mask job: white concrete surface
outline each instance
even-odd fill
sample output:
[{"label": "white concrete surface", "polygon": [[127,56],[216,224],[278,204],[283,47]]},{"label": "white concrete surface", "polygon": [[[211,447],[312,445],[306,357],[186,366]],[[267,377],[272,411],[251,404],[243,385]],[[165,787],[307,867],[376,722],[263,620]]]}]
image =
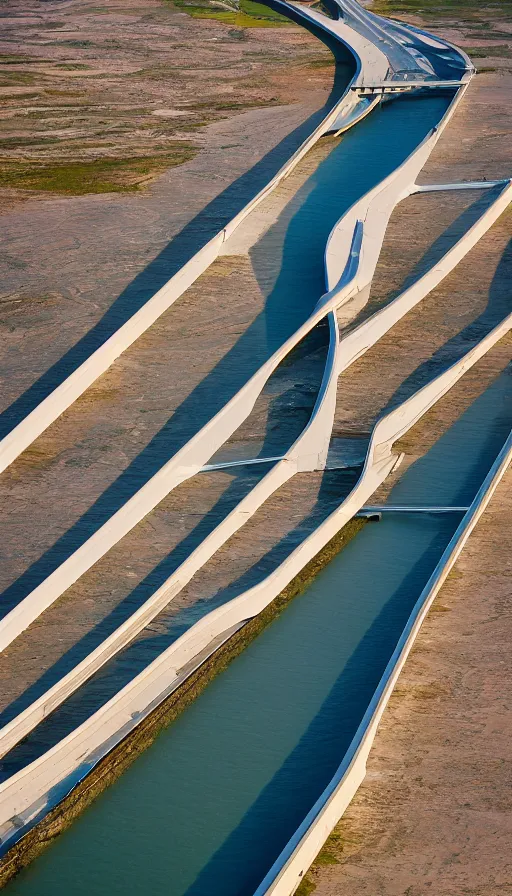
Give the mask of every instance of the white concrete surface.
[{"label": "white concrete surface", "polygon": [[337,773],[256,892],[254,896],[289,896],[297,889],[304,875],[357,791],[366,774],[366,764],[380,720],[423,622],[432,604],[512,460],[512,432],[473,502],[447,547],[417,602],[352,743]]},{"label": "white concrete surface", "polygon": [[[340,342],[335,310],[370,287],[390,215],[399,201],[417,190],[414,181],[465,91],[462,87],[440,125],[394,173],[355,205],[333,230],[326,251],[326,275],[328,291],[308,320],[225,407],[116,514],[6,618],[1,628],[0,643],[4,647],[180,482],[199,471],[250,412],[268,377],[294,346],[326,315],[330,326],[330,348],[322,385],[310,422],[290,450],[150,599],[87,658],[0,732],[0,752],[5,752],[146,626],[232,533],[278,488],[296,472],[324,466],[333,421],[337,376],[448,274],[509,203],[511,184],[507,181],[494,204],[433,270],[396,300]],[[358,512],[399,460],[391,446],[512,326],[512,314],[467,355],[377,423],[372,434],[362,475],[348,498],[266,580],[202,619],[95,714],[43,756],[0,785],[0,831],[6,842],[14,842],[29,824],[46,813],[114,744],[118,742],[194,669],[200,660],[247,619],[261,611],[354,514]],[[278,869],[268,887],[257,891],[274,895],[291,893],[300,880],[300,872],[307,866],[364,777],[365,747],[357,750],[349,769]],[[161,304],[140,320],[130,336],[124,335],[112,352],[120,353],[152,322],[168,307],[214,258],[239,225],[321,135],[317,131],[264,191],[192,261],[183,279],[166,285],[150,302],[161,296]],[[361,57],[357,78],[367,78],[366,57],[373,77],[382,60],[371,46],[344,23],[335,22],[335,30],[343,41],[353,40]],[[48,414],[49,423],[78,396],[113,361],[94,360],[82,383],[70,384]],[[369,746],[383,706],[379,703],[367,726],[362,743]],[[317,130],[322,133],[339,124],[341,101]],[[39,423],[33,422],[17,444],[48,425],[39,405]],[[393,687],[400,661],[398,657],[388,680]],[[476,512],[473,504],[465,519],[473,519]],[[307,9],[307,17],[320,15]],[[332,29],[329,19],[321,25]],[[387,317],[375,319],[392,308]]]},{"label": "white concrete surface", "polygon": [[[0,473],[4,470],[53,422],[83,394],[92,383],[170,307],[211,264],[218,255],[222,245],[242,222],[291,172],[313,145],[337,123],[337,128],[345,129],[339,122],[351,113],[347,126],[352,126],[369,111],[365,107],[360,109],[360,115],[353,115],[358,98],[348,89],[324,119],[272,179],[223,230],[214,237],[140,309],[12,430],[0,442]],[[337,28],[339,40],[352,51],[358,66],[350,86],[364,79],[359,52],[365,53],[365,72],[369,65],[377,77],[384,78],[388,67],[386,58],[381,51],[361,39],[359,35],[347,26]],[[320,27],[330,31],[329,20],[321,16]],[[308,9],[302,13],[305,19],[315,18]]]}]

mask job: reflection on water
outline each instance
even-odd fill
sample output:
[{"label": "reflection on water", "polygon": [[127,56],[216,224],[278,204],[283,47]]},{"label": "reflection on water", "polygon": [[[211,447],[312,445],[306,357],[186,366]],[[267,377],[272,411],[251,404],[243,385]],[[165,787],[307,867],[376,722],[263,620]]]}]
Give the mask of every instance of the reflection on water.
[{"label": "reflection on water", "polygon": [[[461,517],[389,514],[378,524],[368,525],[306,590],[198,699],[52,847],[10,885],[10,892],[48,896],[61,892],[77,894],[161,894],[167,896],[249,896],[334,773],[360,721],[413,606]],[[472,498],[512,425],[511,376],[507,369],[418,463],[407,471],[391,498],[414,502],[423,499],[459,503]]]}]

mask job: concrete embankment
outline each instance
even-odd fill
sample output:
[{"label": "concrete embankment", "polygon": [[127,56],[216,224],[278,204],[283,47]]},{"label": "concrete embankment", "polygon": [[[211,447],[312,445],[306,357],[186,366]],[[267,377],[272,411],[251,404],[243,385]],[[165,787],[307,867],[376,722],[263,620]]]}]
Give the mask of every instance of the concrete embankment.
[{"label": "concrete embankment", "polygon": [[[490,896],[505,893],[512,874],[507,857],[510,838],[509,809],[502,797],[507,788],[507,759],[510,753],[510,716],[504,696],[510,688],[510,532],[510,490],[512,478],[509,470],[432,607],[384,715],[369,758],[367,777],[300,890],[301,896],[372,896],[377,892],[392,896],[398,891],[414,894],[431,890],[442,896],[466,889]],[[421,183],[500,178],[510,171],[512,77],[505,56],[505,33],[499,40],[504,56],[497,58],[496,39],[482,42],[476,64],[497,69],[479,74],[422,173]],[[382,363],[390,360],[407,337],[414,352],[421,352],[420,341],[437,339],[429,314],[437,314],[438,327],[450,334],[453,349],[476,333],[494,315],[509,309],[512,272],[510,212],[497,222],[464,262],[424,304],[426,318],[417,318],[416,338],[405,320],[380,345]],[[439,441],[446,427],[457,420],[462,435],[464,411],[495,383],[496,401],[510,403],[510,341],[507,337],[463,379],[458,390],[439,403],[401,443],[408,463],[421,463],[426,451]],[[402,276],[396,257],[418,261],[416,243],[436,226],[433,215],[423,216],[418,198],[391,221],[374,291],[376,299],[399,287]],[[490,20],[485,10],[474,20],[451,22],[426,27],[470,48],[481,44],[481,21]],[[382,386],[375,369],[373,381],[367,368],[367,380],[378,393]],[[394,476],[380,493],[381,499],[393,486]],[[447,215],[436,203],[436,214]]]},{"label": "concrete embankment", "polygon": [[210,682],[236,658],[254,638],[276,619],[289,603],[301,593],[323,568],[365,526],[365,520],[357,519],[347,524],[290,583],[263,612],[247,623],[187,678],[186,682],[169,697],[103,759],[71,793],[2,858],[0,865],[0,886],[4,886],[9,880],[43,851],[107,787],[117,779],[143,751],[147,749],[161,730],[169,725],[191,704]]}]

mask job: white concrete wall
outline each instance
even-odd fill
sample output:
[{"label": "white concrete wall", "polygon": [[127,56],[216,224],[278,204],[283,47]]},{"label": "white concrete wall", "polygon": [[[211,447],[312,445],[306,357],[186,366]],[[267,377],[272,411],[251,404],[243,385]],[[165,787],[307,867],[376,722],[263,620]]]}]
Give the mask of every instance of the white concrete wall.
[{"label": "white concrete wall", "polygon": [[445,278],[477,243],[509,205],[512,200],[512,181],[507,181],[493,203],[485,211],[480,217],[446,254],[428,271],[411,286],[391,302],[342,339],[343,350],[341,354],[339,373],[346,369],[370,348],[396,323],[413,308]]},{"label": "white concrete wall", "polygon": [[[293,170],[303,157],[322,136],[330,131],[333,125],[339,118],[352,113],[348,126],[352,126],[368,112],[362,107],[359,115],[354,115],[355,94],[350,90],[350,86],[361,83],[362,68],[357,49],[361,44],[361,38],[351,29],[344,25],[343,36],[338,35],[341,42],[351,50],[356,61],[356,72],[344,95],[312,133],[270,181],[225,228],[214,237],[200,250],[135,314],[121,327],[9,433],[0,442],[0,473],[5,469],[100,376],[111,366],[113,362],[147,330],[189,287],[211,264],[218,255],[222,245],[251,211],[259,205]],[[382,53],[364,41],[365,67],[371,63],[384,77],[385,72]],[[319,25],[326,30],[330,30],[325,21]],[[304,12],[305,19],[312,17]]]},{"label": "white concrete wall", "polygon": [[[415,178],[435,145],[441,131],[449,119],[447,113],[438,129],[434,130],[398,169],[353,206],[334,229],[327,244],[326,255],[327,282],[329,290],[310,317],[274,354],[253,376],[236,395],[129,500],[74,553],[0,621],[0,649],[4,649],[81,576],[150,512],[173,488],[196,473],[236,430],[249,415],[265,384],[273,372],[295,346],[326,316],[342,306],[371,283],[390,216],[398,201],[413,192]],[[326,426],[321,437],[317,425],[313,428],[320,445],[310,450],[313,435],[310,429],[301,454],[297,456],[299,470],[313,469],[318,465],[313,456],[325,457],[331,429]],[[354,235],[363,219],[364,224],[360,249],[354,249]],[[333,367],[329,386],[331,409],[335,385],[335,372]],[[340,360],[338,370],[344,366]]]},{"label": "white concrete wall", "polygon": [[331,329],[330,346],[323,381],[310,422],[286,456],[198,547],[155,593],[93,652],[23,712],[0,730],[0,757],[4,754],[106,662],[131,641],[168,603],[225,542],[249,519],[271,494],[299,470],[320,469],[325,463],[335,409],[337,377],[358,357],[365,352],[453,268],[492,224],[510,201],[512,186],[508,184],[481,217],[436,266],[408,290],[339,342],[337,318],[332,312],[328,316]]},{"label": "white concrete wall", "polygon": [[[322,318],[347,301],[371,282],[389,217],[396,203],[411,190],[412,184],[462,95],[461,90],[440,125],[402,165],[349,211],[331,234],[326,251],[327,282],[330,291],[310,318],[257,372],[242,389],[125,504],[76,551],[9,613],[0,621],[0,650],[5,648],[68,588],[150,512],[172,489],[197,472],[245,420],[270,375],[287,355]],[[188,285],[218,254],[223,244],[246,217],[293,167],[320,135],[328,129],[340,111],[336,107],[312,136],[261,193],[170,282],[46,400],[61,413],[68,396],[81,394],[83,382],[89,383],[96,377],[98,358],[104,358],[109,343],[111,353],[117,356],[122,332],[139,333],[141,326],[145,329],[148,313],[153,323],[157,311],[169,306],[168,300],[183,284]],[[358,271],[349,263],[353,232],[358,220],[366,220]],[[360,37],[345,25],[321,17],[323,26],[342,34],[341,41],[351,40],[357,48]],[[25,433],[37,434],[42,430],[34,422],[33,414],[40,414],[45,426],[56,416],[43,414],[44,401],[28,418],[20,424]],[[375,66],[382,55],[380,51],[367,49],[369,64]],[[326,432],[317,453],[325,458]],[[314,450],[302,469],[311,469]],[[307,9],[307,17],[318,17],[318,13]],[[334,390],[334,369],[329,390]],[[353,271],[355,276],[351,281],[346,271]],[[359,64],[358,78],[362,77],[363,67]],[[16,439],[14,430],[7,438]]]},{"label": "white concrete wall", "polygon": [[[445,257],[416,284],[338,343],[336,314],[328,312],[331,334],[329,354],[323,381],[311,421],[286,456],[197,549],[147,602],[103,643],[60,681],[0,731],[0,756],[6,752],[149,623],[232,534],[246,522],[269,496],[296,472],[321,468],[325,463],[335,409],[337,376],[379,338],[445,276],[484,233],[510,201],[511,187],[507,183],[492,206]],[[326,280],[334,289],[324,297],[317,310],[314,324],[320,319],[319,312],[339,307],[353,295],[354,289],[363,291],[371,282],[389,218],[398,201],[415,191],[414,180],[439,136],[435,130],[398,169],[354,205],[334,229],[329,240],[326,255]],[[4,620],[2,635],[6,644],[50,604],[40,601],[41,596],[55,600],[67,585],[66,570],[59,569]],[[359,217],[367,220],[355,250],[352,228],[356,231]],[[337,283],[342,264],[345,278]],[[81,560],[74,554],[70,561]]]},{"label": "white concrete wall", "polygon": [[[313,469],[322,464],[333,420],[336,378],[347,365],[343,359],[344,340],[339,343],[335,310],[371,283],[389,217],[399,200],[414,191],[414,180],[461,97],[462,89],[437,130],[388,178],[351,209],[332,233],[326,253],[328,292],[310,319],[226,407],[119,512],[68,561],[21,605],[16,616],[9,615],[2,637],[7,644],[73,581],[167,494],[170,487],[197,471],[248,414],[270,373],[294,346],[325,316],[329,318],[331,338],[329,355],[323,382],[311,421],[283,461],[279,462],[250,494],[208,538],[147,603],[66,677],[0,733],[2,751],[11,747],[148,623],[220,546],[269,495],[299,469]],[[510,317],[454,366],[377,423],[372,436],[363,473],[356,487],[339,508],[262,583],[201,620],[101,709],[54,748],[0,786],[0,830],[9,841],[16,840],[24,826],[57,802],[103,755],[156,706],[201,659],[247,619],[259,613],[362,506],[398,462],[391,452],[393,442],[418,420],[512,324]],[[435,268],[412,301],[408,291],[396,301],[384,329],[372,319],[356,332],[366,345],[372,331],[375,341],[404,313],[448,273],[500,211],[507,195],[507,186],[495,204],[442,261],[440,270]],[[279,871],[279,889],[268,889],[274,894],[291,892],[299,880],[297,870],[316,843],[331,828],[365,773],[358,753],[337,803],[317,819],[294,857]],[[207,265],[208,252],[217,254],[222,243],[248,213],[245,209],[228,230],[205,248],[201,263]],[[362,347],[352,333],[351,360]],[[252,202],[251,209],[264,198],[269,188]]]},{"label": "white concrete wall", "polygon": [[256,892],[254,896],[289,896],[297,889],[304,875],[352,799],[365,776],[367,759],[382,715],[426,615],[479,519],[485,510],[506,470],[512,461],[512,437],[511,433],[471,506],[448,545],[417,602],[352,743],[337,773]]},{"label": "white concrete wall", "polygon": [[320,469],[325,464],[335,407],[337,378],[342,371],[373,344],[432,288],[430,277],[434,273],[434,285],[438,284],[441,270],[443,277],[463,256],[493,222],[509,200],[512,186],[506,186],[491,206],[447,255],[424,277],[387,307],[370,318],[360,327],[339,341],[336,314],[328,314],[331,331],[330,347],[323,380],[310,422],[291,448],[283,461],[279,462],[226,518],[192,553],[169,578],[142,606],[80,663],[18,716],[0,730],[0,757],[9,750],[104,664],[131,641],[179,592],[224,543],[234,534],[279,487],[299,470]]},{"label": "white concrete wall", "polygon": [[[91,767],[144,718],[178,684],[183,667],[193,667],[198,657],[214,643],[220,643],[226,634],[263,610],[300,571],[357,512],[396,465],[399,458],[391,453],[392,442],[403,435],[485,352],[506,331],[503,324],[458,362],[410,398],[404,405],[384,416],[375,426],[361,477],[347,498],[278,568],[260,583],[200,620],[97,712],[45,754],[0,785],[0,833],[6,843],[15,841],[23,829],[61,799]],[[356,789],[361,779],[355,771],[347,790]],[[512,327],[512,314],[507,320],[508,329]],[[289,892],[279,888],[274,894]]]}]

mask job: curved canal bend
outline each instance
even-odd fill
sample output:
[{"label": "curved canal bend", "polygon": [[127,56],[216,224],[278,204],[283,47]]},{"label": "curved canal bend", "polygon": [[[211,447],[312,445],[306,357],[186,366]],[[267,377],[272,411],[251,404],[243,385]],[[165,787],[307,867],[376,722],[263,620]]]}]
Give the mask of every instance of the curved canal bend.
[{"label": "curved canal bend", "polygon": [[[113,787],[102,796],[48,852],[11,884],[11,892],[47,894],[63,891],[75,893],[139,893],[143,891],[182,896],[250,896],[334,774],[360,722],[418,596],[461,518],[389,515],[379,526],[368,526],[268,630],[259,637],[156,742]],[[390,497],[391,503],[431,503],[463,505],[470,502],[510,430],[512,422],[510,374],[504,373],[422,460],[408,471]],[[377,178],[370,169],[357,186],[358,196],[400,163],[442,117],[451,97],[403,98],[357,127],[358,140],[365,139],[367,147],[381,146],[385,130],[388,149]],[[351,144],[347,137],[322,163],[341,167]],[[351,195],[350,164],[345,167],[347,183],[339,186]],[[454,462],[462,444],[466,447],[462,464]]]}]

